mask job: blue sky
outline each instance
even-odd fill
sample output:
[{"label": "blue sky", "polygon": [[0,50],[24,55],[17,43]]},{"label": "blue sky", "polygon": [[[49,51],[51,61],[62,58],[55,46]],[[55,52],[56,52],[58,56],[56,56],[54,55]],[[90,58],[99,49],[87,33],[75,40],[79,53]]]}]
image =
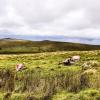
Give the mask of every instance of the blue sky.
[{"label": "blue sky", "polygon": [[52,40],[59,41],[74,42],[94,44],[100,44],[100,0],[8,0],[0,0],[0,38],[4,38],[8,37],[13,38],[18,38],[34,40]]}]

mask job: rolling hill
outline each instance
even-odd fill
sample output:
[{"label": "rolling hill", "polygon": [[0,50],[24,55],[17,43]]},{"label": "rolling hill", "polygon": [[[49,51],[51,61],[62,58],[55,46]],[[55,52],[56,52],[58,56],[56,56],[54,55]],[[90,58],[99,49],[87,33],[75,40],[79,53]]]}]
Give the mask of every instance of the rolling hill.
[{"label": "rolling hill", "polygon": [[51,41],[47,40],[41,41],[36,41],[24,40],[20,39],[6,38],[2,38],[4,39],[0,39],[0,51],[1,55],[3,53],[32,53],[47,52],[62,51],[78,51],[93,50],[100,50],[100,46],[98,45],[91,45],[85,44],[75,43],[65,42]]}]

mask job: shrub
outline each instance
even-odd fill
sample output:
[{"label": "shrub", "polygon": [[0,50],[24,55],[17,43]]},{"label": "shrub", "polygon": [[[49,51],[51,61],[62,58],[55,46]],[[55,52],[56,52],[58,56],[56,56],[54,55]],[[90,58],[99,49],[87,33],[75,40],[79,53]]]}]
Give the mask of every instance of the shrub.
[{"label": "shrub", "polygon": [[85,62],[82,66],[82,67],[84,70],[92,68],[98,69],[96,68],[100,67],[100,63],[97,61],[89,61]]}]

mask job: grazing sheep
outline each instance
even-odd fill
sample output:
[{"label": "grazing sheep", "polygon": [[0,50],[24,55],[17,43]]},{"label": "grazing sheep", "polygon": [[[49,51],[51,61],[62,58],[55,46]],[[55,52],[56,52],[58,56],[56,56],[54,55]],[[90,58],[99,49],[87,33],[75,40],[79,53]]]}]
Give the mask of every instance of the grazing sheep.
[{"label": "grazing sheep", "polygon": [[71,65],[80,60],[80,56],[73,56],[71,57],[66,59],[62,62],[58,62],[60,63],[58,65],[62,64],[67,65]]},{"label": "grazing sheep", "polygon": [[64,65],[71,65],[71,62],[69,57],[68,59],[67,59],[64,61],[63,62]]},{"label": "grazing sheep", "polygon": [[71,57],[71,61],[74,61],[75,62],[80,60],[80,56],[78,54],[77,56],[73,56]]},{"label": "grazing sheep", "polygon": [[16,67],[16,71],[22,71],[20,70],[24,69],[25,65],[23,64],[17,64]]}]

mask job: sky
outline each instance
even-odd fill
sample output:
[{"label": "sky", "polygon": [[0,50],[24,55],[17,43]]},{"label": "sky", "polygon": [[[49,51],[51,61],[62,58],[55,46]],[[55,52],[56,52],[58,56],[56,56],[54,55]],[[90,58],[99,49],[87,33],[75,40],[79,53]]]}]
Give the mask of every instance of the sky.
[{"label": "sky", "polygon": [[97,44],[100,45],[100,0],[0,0],[0,38],[8,38],[6,37],[14,38],[18,38],[34,40],[52,40],[59,41],[76,42],[93,44]]}]

